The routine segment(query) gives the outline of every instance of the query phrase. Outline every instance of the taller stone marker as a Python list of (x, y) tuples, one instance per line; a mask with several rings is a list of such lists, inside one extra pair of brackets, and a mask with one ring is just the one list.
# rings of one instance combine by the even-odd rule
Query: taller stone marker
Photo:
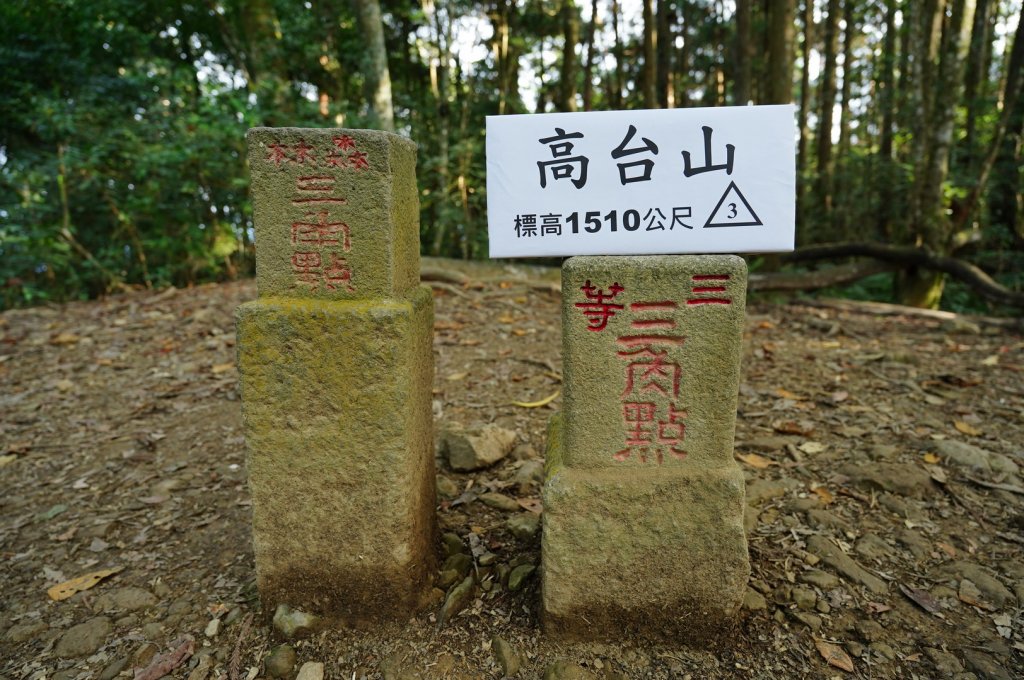
[(368, 130), (257, 128), (248, 133), (256, 234), (258, 300), (242, 305), (237, 312), (238, 347), (258, 586), (267, 612), (282, 604), (349, 622), (400, 617), (415, 609), (432, 567), (434, 484), (430, 399), (433, 371), (431, 340), (433, 311), (430, 290), (419, 285), (418, 201), (415, 177), (416, 144), (393, 134)]

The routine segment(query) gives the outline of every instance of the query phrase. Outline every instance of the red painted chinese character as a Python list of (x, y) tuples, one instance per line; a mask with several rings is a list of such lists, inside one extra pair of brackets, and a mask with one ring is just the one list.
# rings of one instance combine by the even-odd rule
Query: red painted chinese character
[[(651, 312), (659, 312), (668, 313), (678, 308), (678, 304), (673, 301), (652, 301), (650, 302), (636, 302), (629, 305), (630, 311), (640, 314)], [(635, 319), (631, 322), (631, 326), (635, 328), (672, 328), (676, 327), (676, 322), (672, 319), (664, 316), (656, 318), (645, 318)]]
[(355, 151), (348, 156), (349, 165), (355, 170), (368, 169), (368, 162), (366, 153), (361, 151)]
[(300, 252), (293, 253), (291, 260), (293, 267), (293, 272), (296, 277), (296, 284), (300, 284), (309, 286), (311, 290), (316, 290), (319, 284), (320, 272), (319, 270), (322, 265), (322, 259), (320, 254), (316, 252)]
[(313, 204), (347, 204), (346, 199), (329, 195), (336, 180), (332, 176), (314, 175), (297, 177), (296, 184), (296, 190), (307, 194), (317, 194), (313, 196), (302, 196), (292, 199), (292, 203), (296, 205)]
[(349, 292), (356, 292), (351, 283), (352, 272), (344, 257), (340, 257), (335, 253), (330, 253), (331, 261), (330, 266), (324, 270), (325, 287), (331, 290), (335, 290), (340, 287), (344, 287)]
[(642, 446), (652, 441), (656, 405), (651, 402), (624, 402), (623, 407), (623, 415), (628, 428), (626, 434), (626, 446)]
[(332, 152), (326, 158), (328, 165), (333, 167), (342, 168), (347, 167), (348, 163), (347, 159), (342, 155)]
[(287, 153), (287, 147), (278, 143), (274, 143), (267, 146), (270, 151), (270, 153), (268, 160), (275, 163), (278, 167), (282, 161), (287, 162), (292, 160)]
[(294, 148), (296, 156), (296, 163), (303, 164), (308, 159), (312, 160), (314, 158), (313, 151), (313, 147), (307, 145), (305, 141), (300, 141)]
[(646, 392), (658, 392), (665, 396), (679, 396), (681, 369), (677, 362), (667, 360), (667, 351), (656, 351), (644, 347), (638, 350), (618, 352), (619, 356), (626, 358), (633, 359), (626, 367), (626, 386), (621, 396), (625, 397), (635, 391), (639, 394)]
[(350, 235), (350, 230), (347, 224), (343, 222), (327, 222), (328, 210), (322, 210), (315, 213), (306, 213), (307, 218), (316, 214), (317, 222), (296, 222), (292, 224), (291, 235), (291, 240), (293, 244), (301, 243), (319, 246), (332, 245), (338, 245), (340, 235), (342, 248), (346, 251), (351, 250)]
[(596, 289), (588, 279), (580, 289), (587, 296), (588, 302), (575, 303), (575, 307), (580, 308), (588, 322), (588, 330), (598, 332), (605, 329), (610, 318), (615, 315), (616, 311), (624, 309), (623, 305), (608, 302), (624, 291), (623, 287), (616, 282), (609, 288), (609, 292), (605, 293), (603, 289)]
[(332, 141), (338, 149), (343, 151), (357, 148), (356, 147), (355, 142), (349, 135), (342, 135), (332, 138)]
[[(721, 304), (728, 305), (732, 304), (732, 300), (726, 297), (710, 296), (708, 294), (718, 294), (726, 292), (726, 288), (725, 283), (730, 279), (730, 275), (726, 274), (710, 274), (706, 275), (694, 275), (691, 280), (705, 285), (692, 286), (693, 297), (687, 299), (687, 305)], [(722, 282), (721, 284), (713, 285), (707, 285), (707, 282)]]

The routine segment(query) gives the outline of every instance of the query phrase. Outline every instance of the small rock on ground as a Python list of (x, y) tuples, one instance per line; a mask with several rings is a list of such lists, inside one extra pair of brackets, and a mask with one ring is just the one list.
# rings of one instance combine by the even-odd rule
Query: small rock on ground
[(516, 433), (492, 424), (483, 427), (476, 436), (458, 431), (447, 431), (442, 434), (441, 443), (442, 454), (446, 457), (451, 468), (456, 471), (465, 472), (483, 469), (502, 459), (510, 453), (516, 440)]
[(301, 667), (296, 677), (296, 680), (324, 680), (325, 667), (323, 663), (319, 662), (306, 662)]
[(293, 672), (296, 661), (296, 652), (289, 644), (283, 644), (274, 648), (266, 660), (265, 665), (266, 671), (272, 678), (289, 678)]
[(518, 673), (521, 663), (519, 655), (515, 648), (501, 637), (495, 636), (492, 641), (492, 650), (496, 660), (502, 671), (503, 676), (510, 677), (514, 676)]
[(506, 525), (510, 532), (519, 540), (528, 540), (536, 534), (540, 525), (540, 516), (532, 513), (520, 513), (513, 516), (507, 520)]
[(78, 657), (93, 654), (101, 647), (106, 638), (112, 631), (113, 627), (110, 619), (106, 617), (96, 617), (85, 622), (74, 626), (64, 633), (56, 645), (55, 652), (58, 657)]
[(273, 626), (280, 634), (289, 639), (306, 634), (314, 630), (319, 623), (318, 617), (298, 610), (292, 610), (288, 605), (282, 604), (277, 607), (273, 619)]

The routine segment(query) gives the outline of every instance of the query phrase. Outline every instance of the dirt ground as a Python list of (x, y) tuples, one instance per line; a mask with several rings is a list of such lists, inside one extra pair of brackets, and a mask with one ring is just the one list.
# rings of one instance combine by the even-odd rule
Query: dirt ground
[[(446, 626), (437, 624), (440, 602), (408, 622), (364, 630), (328, 630), (284, 643), (262, 615), (255, 587), (243, 437), (234, 365), (233, 308), (256, 295), (252, 281), (160, 292), (140, 291), (99, 301), (4, 312), (0, 324), (0, 680), (103, 678), (258, 678), (293, 674), (306, 662), (322, 662), (327, 678), (499, 678), (517, 664), (519, 678), (1024, 678), (1024, 487), (1017, 465), (1024, 465), (1024, 342), (1019, 329), (984, 322), (848, 311), (791, 301), (753, 300), (749, 306), (735, 451), (747, 475), (751, 585), (735, 634), (710, 649), (609, 644), (556, 644), (544, 638), (538, 622), (539, 575), (534, 573), (513, 593), (502, 577), (510, 565), (539, 564), (539, 534), (518, 539), (505, 527), (509, 515), (540, 509), (536, 465), (543, 455), (545, 423), (560, 403), (528, 407), (560, 390), (560, 327), (557, 271), (433, 261), (429, 267), (462, 268), (471, 284), (435, 283), (435, 426), (497, 424), (516, 432), (518, 444), (508, 457), (486, 470), (457, 475), (438, 458), (440, 528), (496, 555), (496, 564), (472, 566), (487, 584)], [(76, 594), (55, 601), (48, 588), (97, 572)], [(497, 490), (519, 501), (520, 510), (494, 508), (477, 497)]]

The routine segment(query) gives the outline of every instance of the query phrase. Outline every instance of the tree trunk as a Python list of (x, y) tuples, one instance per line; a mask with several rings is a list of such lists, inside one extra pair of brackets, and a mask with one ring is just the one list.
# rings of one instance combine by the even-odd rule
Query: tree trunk
[(793, 101), (792, 91), (793, 85), (793, 48), (795, 13), (795, 0), (774, 0), (770, 4), (768, 47), (768, 71), (765, 104), (787, 104)]
[(622, 94), (624, 86), (624, 61), (623, 46), (619, 28), (621, 17), (621, 9), (618, 0), (611, 0), (612, 25), (613, 33), (613, 45), (612, 49), (615, 60), (615, 72), (612, 81), (611, 104), (613, 109), (617, 110), (622, 108)]
[(814, 0), (804, 0), (803, 10), (801, 14), (802, 21), (803, 37), (801, 47), (801, 56), (802, 60), (800, 94), (798, 118), (798, 130), (799, 134), (797, 160), (797, 170), (798, 178), (802, 178), (806, 170), (808, 141), (810, 134), (808, 124), (809, 111), (811, 103), (810, 70), (810, 65), (812, 38), (814, 23), (813, 18)]
[(742, 106), (747, 105), (751, 99), (752, 49), (751, 18), (751, 0), (736, 0), (735, 18), (736, 30), (734, 50), (735, 54), (735, 71), (733, 99), (733, 104)]
[(824, 19), (824, 57), (825, 61), (821, 77), (818, 127), (817, 136), (817, 171), (816, 194), (817, 220), (827, 236), (831, 234), (833, 195), (832, 142), (833, 112), (836, 95), (836, 67), (837, 37), (840, 8), (839, 0), (829, 0), (827, 15)]
[(558, 96), (558, 107), (560, 111), (567, 112), (577, 111), (576, 95), (577, 91), (577, 67), (576, 48), (580, 38), (580, 20), (578, 10), (574, 0), (562, 0), (561, 14), (564, 39)]
[(966, 115), (963, 144), (965, 153), (964, 164), (967, 170), (968, 176), (972, 176), (980, 160), (977, 136), (977, 121), (983, 107), (988, 79), (988, 75), (985, 71), (985, 56), (991, 41), (990, 26), (990, 11), (992, 6), (989, 0), (976, 0), (964, 81), (964, 103), (966, 107)]
[(586, 41), (586, 58), (584, 67), (583, 102), (584, 111), (591, 111), (593, 104), (593, 72), (596, 26), (598, 22), (598, 0), (592, 0), (591, 5), (591, 20), (587, 26)]
[(693, 79), (690, 70), (691, 40), (690, 22), (692, 15), (692, 11), (689, 0), (678, 0), (680, 9), (680, 34), (683, 39), (681, 47), (679, 48), (676, 73), (678, 80), (674, 88), (676, 99), (676, 106), (683, 108), (689, 106), (689, 87)]
[(895, 104), (894, 77), (896, 34), (896, 0), (886, 0), (885, 29), (881, 69), (878, 91), (881, 111), (880, 136), (876, 177), (876, 184), (880, 199), (878, 204), (877, 223), (878, 233), (891, 241), (890, 227), (892, 215), (893, 187), (895, 179), (893, 145)]
[(658, 104), (656, 85), (657, 72), (656, 63), (657, 41), (658, 39), (656, 21), (653, 8), (653, 0), (642, 0), (643, 16), (643, 55), (642, 78), (643, 103), (645, 108), (656, 108)]
[(378, 0), (354, 0), (364, 44), (364, 58), (363, 62), (364, 90), (369, 109), (369, 125), (374, 128), (394, 132), (394, 119), (391, 83), (384, 37), (380, 5)]
[(672, 30), (673, 18), (673, 10), (672, 0), (658, 0), (657, 13), (657, 31), (658, 39), (657, 44), (656, 67), (657, 75), (656, 88), (659, 105), (663, 108), (675, 108), (675, 99), (672, 79), (673, 69), (674, 39)]
[(851, 113), (849, 107), (854, 70), (853, 65), (853, 42), (856, 31), (855, 27), (853, 1), (847, 0), (844, 9), (843, 54), (843, 77), (840, 93), (839, 132), (838, 148), (839, 170), (834, 179), (834, 192), (840, 205), (833, 215), (833, 226), (842, 239), (849, 238), (846, 232), (847, 216), (851, 206), (846, 197), (850, 181), (848, 162), (850, 155)]

